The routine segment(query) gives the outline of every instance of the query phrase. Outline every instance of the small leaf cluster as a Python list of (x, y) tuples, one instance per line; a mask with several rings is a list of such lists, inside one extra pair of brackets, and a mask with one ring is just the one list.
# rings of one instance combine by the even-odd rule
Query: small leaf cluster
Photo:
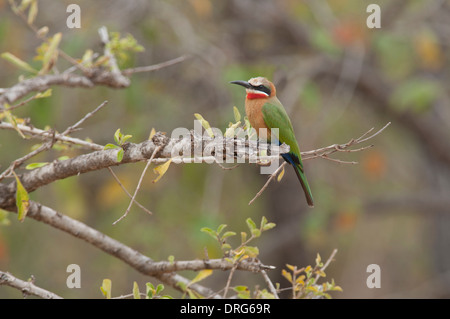
[[(244, 125), (242, 125), (242, 117), (237, 107), (233, 106), (233, 111), (235, 122), (230, 122), (224, 133), (224, 137), (228, 138), (239, 137), (239, 132), (246, 132), (248, 137), (251, 138), (255, 136), (256, 132), (251, 126), (247, 116), (243, 116)], [(214, 133), (211, 127), (209, 122), (199, 113), (195, 113), (194, 116), (199, 121), (206, 132), (211, 138), (215, 137)]]
[[(225, 137), (233, 137), (237, 136), (236, 131), (237, 128), (240, 128), (247, 133), (248, 138), (250, 139), (255, 136), (256, 132), (252, 127), (247, 116), (242, 117), (239, 110), (236, 106), (233, 106), (233, 112), (235, 121), (234, 123), (230, 122), (227, 129), (226, 128)], [(244, 124), (245, 125), (241, 125), (241, 122), (243, 118)]]
[(125, 142), (133, 136), (131, 135), (125, 135), (121, 133), (120, 129), (121, 128), (117, 129), (114, 135), (114, 139), (116, 144), (112, 144), (110, 143), (106, 145), (105, 144), (104, 150), (113, 149), (118, 149), (117, 158), (117, 162), (121, 162), (123, 158), (124, 152), (123, 148), (122, 147)]
[[(148, 282), (146, 284), (146, 290), (145, 294), (141, 293), (138, 286), (137, 281), (133, 282), (133, 287), (131, 296), (135, 299), (141, 299), (142, 295), (147, 299), (172, 299), (172, 297), (168, 295), (160, 295), (164, 289), (164, 284), (159, 284), (155, 287), (152, 283)], [(113, 299), (112, 294), (112, 281), (109, 279), (104, 279), (100, 288), (103, 295), (106, 299)], [(122, 296), (116, 298), (124, 298), (129, 296)]]
[(218, 241), (221, 249), (230, 262), (235, 262), (243, 258), (255, 258), (259, 255), (259, 251), (258, 247), (248, 245), (251, 241), (261, 236), (262, 232), (266, 231), (275, 227), (275, 223), (269, 223), (263, 215), (259, 227), (256, 224), (250, 217), (245, 220), (250, 233), (245, 232), (241, 232), (241, 244), (237, 247), (233, 249), (231, 245), (227, 241), (228, 238), (237, 235), (237, 232), (229, 231), (223, 232), (227, 226), (226, 224), (222, 224), (215, 230), (204, 226), (201, 231), (208, 234), (213, 238)]
[[(37, 69), (13, 54), (9, 52), (5, 52), (0, 55), (1, 57), (22, 70), (37, 75), (41, 75), (48, 74), (56, 64), (60, 52), (59, 48), (62, 38), (62, 33), (57, 33), (52, 36), (47, 36), (50, 29), (46, 26), (39, 28), (34, 25), (38, 12), (38, 0), (22, 0), (17, 4), (15, 0), (9, 0), (9, 3), (14, 13), (25, 18), (28, 25), (36, 32), (36, 36), (43, 41), (36, 50), (37, 54), (34, 58), (35, 61), (41, 61), (41, 68)], [(110, 41), (105, 45), (115, 57), (119, 65), (122, 66), (130, 59), (130, 52), (142, 52), (144, 49), (130, 33), (122, 38), (119, 32), (110, 32)], [(98, 54), (94, 54), (93, 50), (87, 49), (81, 59), (75, 59), (71, 62), (77, 61), (83, 67), (88, 68), (105, 67), (109, 67), (109, 56)]]
[(310, 266), (310, 265), (299, 269), (295, 266), (288, 264), (286, 266), (288, 270), (283, 269), (281, 275), (290, 282), (292, 286), (292, 299), (319, 298), (324, 298), (331, 299), (331, 295), (327, 292), (334, 291), (342, 291), (341, 287), (336, 285), (333, 278), (330, 282), (326, 282), (322, 284), (317, 283), (319, 278), (327, 277), (323, 269), (324, 265), (319, 254), (317, 254), (316, 263), (314, 267)]
[(130, 58), (129, 52), (140, 52), (144, 51), (144, 47), (138, 44), (137, 40), (130, 34), (128, 34), (124, 37), (121, 37), (119, 32), (110, 32), (110, 42), (107, 43), (107, 47), (110, 49), (111, 53), (115, 56), (117, 60), (119, 65), (124, 65)]

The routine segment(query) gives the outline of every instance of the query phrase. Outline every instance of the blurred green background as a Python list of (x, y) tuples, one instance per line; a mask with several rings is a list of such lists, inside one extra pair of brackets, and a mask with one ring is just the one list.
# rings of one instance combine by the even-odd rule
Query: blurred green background
[[(41, 188), (31, 194), (32, 199), (79, 220), (157, 260), (166, 260), (171, 254), (178, 260), (204, 258), (205, 246), (211, 259), (221, 257), (218, 245), (199, 229), (226, 223), (229, 230), (246, 231), (245, 219), (250, 216), (258, 223), (263, 215), (278, 225), (256, 241), (263, 263), (278, 266), (269, 276), (283, 287), (290, 285), (280, 274), (286, 263), (301, 266), (312, 264), (318, 252), (324, 260), (337, 248), (336, 260), (327, 269), (327, 280), (334, 278), (344, 291), (333, 293), (334, 298), (450, 298), (450, 106), (449, 84), (450, 5), (448, 1), (375, 1), (381, 8), (381, 29), (369, 29), (366, 25), (368, 1), (350, 0), (309, 1), (291, 0), (268, 1), (232, 0), (144, 1), (80, 0), (82, 29), (68, 29), (66, 7), (74, 1), (40, 0), (36, 26), (49, 26), (50, 33), (63, 32), (61, 49), (79, 59), (88, 48), (101, 52), (97, 29), (103, 25), (124, 35), (131, 33), (144, 48), (144, 52), (133, 54), (128, 66), (152, 65), (186, 54), (192, 56), (182, 63), (153, 72), (133, 75), (131, 87), (121, 90), (99, 87), (88, 89), (53, 87), (53, 97), (35, 101), (17, 110), (16, 115), (29, 118), (38, 129), (49, 126), (62, 131), (107, 99), (108, 105), (83, 125), (83, 130), (72, 135), (82, 138), (88, 137), (100, 144), (113, 143), (113, 133), (119, 128), (137, 143), (147, 139), (152, 128), (169, 133), (177, 127), (193, 128), (194, 113), (201, 113), (213, 126), (224, 130), (233, 118), (233, 105), (244, 113), (244, 91), (227, 82), (265, 75), (277, 85), (277, 94), (291, 118), (301, 150), (307, 151), (357, 138), (373, 126), (377, 130), (392, 121), (388, 129), (371, 141), (376, 146), (363, 152), (337, 154), (336, 158), (360, 162), (353, 166), (315, 158), (304, 163), (316, 204), (314, 209), (308, 209), (294, 172), (289, 167), (281, 183), (274, 182), (251, 206), (247, 205), (267, 179), (254, 164), (242, 164), (232, 171), (206, 164), (172, 165), (161, 181), (153, 185), (154, 174), (149, 170), (137, 199), (154, 213), (151, 217), (134, 205), (129, 216), (116, 225), (111, 225), (127, 208), (129, 200), (106, 169), (66, 179)], [(62, 232), (30, 219), (20, 224), (14, 214), (9, 214), (10, 226), (0, 226), (0, 269), (25, 280), (33, 274), (37, 285), (68, 298), (101, 298), (100, 285), (104, 278), (112, 279), (114, 296), (131, 293), (133, 281), (137, 281), (143, 290), (146, 281), (155, 281), (136, 272), (120, 261)], [(40, 43), (26, 26), (11, 10), (6, 0), (0, 0), (0, 52), (8, 51), (34, 65), (35, 49)], [(2, 171), (13, 160), (29, 152), (36, 141), (24, 141), (14, 131), (0, 131), (0, 163)], [(145, 163), (121, 165), (114, 170), (127, 188), (133, 192)], [(21, 73), (13, 66), (0, 60), (0, 87), (11, 87)], [(81, 289), (67, 289), (66, 266), (73, 263), (81, 266)], [(381, 289), (370, 289), (366, 286), (367, 268), (371, 263), (381, 266)], [(236, 272), (232, 285), (265, 285), (260, 275)], [(217, 271), (203, 283), (217, 290), (224, 288), (228, 273)], [(81, 150), (52, 151), (34, 158), (29, 162), (50, 161), (62, 155), (76, 156)], [(0, 298), (22, 298), (19, 291), (1, 285)], [(59, 71), (70, 66), (66, 61), (60, 61)], [(194, 278), (194, 273), (184, 272), (185, 277)]]

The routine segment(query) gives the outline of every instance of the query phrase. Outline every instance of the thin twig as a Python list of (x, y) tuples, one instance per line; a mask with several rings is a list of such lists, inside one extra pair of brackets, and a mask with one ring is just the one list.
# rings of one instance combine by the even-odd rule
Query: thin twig
[[(114, 172), (111, 167), (107, 167), (107, 168), (110, 172), (116, 181), (122, 189), (127, 195), (131, 200), (132, 198), (132, 196), (127, 190), (121, 182), (120, 180)], [(150, 211), (141, 204), (136, 200), (133, 201), (142, 209), (149, 214), (152, 215), (152, 212)]]
[(231, 170), (236, 168), (240, 165), (239, 164), (235, 164), (235, 165), (228, 167), (227, 167), (223, 165), (217, 161), (216, 160), (217, 165), (223, 169), (224, 170)]
[(269, 184), (281, 170), (287, 163), (288, 162), (283, 162), (277, 169), (274, 173), (271, 174), (271, 175), (264, 185), (251, 201), (250, 201), (248, 205), (251, 205), (262, 193), (268, 186)]
[(335, 162), (342, 164), (358, 164), (358, 162), (354, 161), (346, 161), (333, 158), (332, 158), (327, 155), (321, 155), (320, 158), (321, 158)]
[[(28, 19), (26, 15), (20, 10), (13, 10), (15, 14), (19, 16), (25, 23), (35, 34), (36, 37), (41, 40), (45, 41), (49, 39), (45, 36), (39, 34), (39, 29), (32, 23), (28, 23)], [(83, 65), (69, 55), (67, 54), (59, 48), (57, 48), (58, 54), (75, 66), (80, 69), (83, 73), (87, 73), (89, 71)], [(17, 7), (14, 0), (14, 5), (17, 9)]]
[[(52, 138), (52, 140), (45, 143), (40, 146), (36, 149), (22, 157), (17, 159), (13, 161), (9, 167), (5, 171), (0, 174), (0, 181), (11, 174), (16, 167), (18, 167), (24, 163), (24, 162), (38, 154), (51, 148), (52, 148), (53, 145), (56, 139)], [(53, 133), (53, 137), (54, 137), (54, 131)]]
[[(326, 262), (322, 267), (321, 270), (322, 272), (326, 270), (326, 269), (334, 258), (338, 251), (337, 249), (334, 249), (332, 253)], [(319, 273), (315, 278), (314, 280), (314, 284), (316, 284), (320, 277)]]
[(225, 299), (230, 286), (231, 280), (234, 274), (234, 273), (238, 266), (239, 262), (239, 261), (242, 257), (241, 255), (239, 258), (234, 264), (231, 270), (227, 280), (226, 285), (224, 289), (224, 291), (223, 298)]
[[(368, 136), (375, 128), (371, 128), (357, 139), (352, 139), (348, 142), (344, 144), (335, 144), (322, 148), (311, 151), (301, 152), (301, 154), (303, 161), (310, 160), (316, 158), (321, 158), (325, 159), (342, 164), (358, 164), (358, 162), (352, 161), (346, 161), (333, 158), (329, 157), (329, 155), (338, 152), (353, 152), (362, 151), (367, 149), (373, 147), (373, 145), (362, 147), (358, 149), (348, 149), (353, 146), (364, 142), (375, 137), (385, 130), (392, 122), (389, 122), (379, 130), (372, 135)], [(284, 162), (269, 178), (261, 189), (249, 203), (249, 205), (253, 203), (253, 201), (261, 195), (263, 191), (267, 188), (269, 184), (284, 166), (288, 162)]]
[(132, 197), (128, 207), (123, 215), (113, 223), (113, 225), (117, 224), (120, 221), (127, 216), (129, 212), (137, 194), (141, 186), (143, 179), (148, 168), (152, 162), (153, 159), (156, 153), (158, 153), (161, 148), (161, 146), (157, 146), (154, 150), (150, 158), (147, 162), (145, 167), (140, 177), (138, 184), (134, 193)]
[(265, 270), (262, 270), (261, 273), (263, 277), (266, 282), (271, 293), (273, 294), (275, 299), (279, 299), (279, 297), (277, 293), (276, 289), (273, 284), (269, 277), (268, 276)]
[[(19, 129), (22, 133), (39, 134), (36, 132), (39, 132), (41, 136), (45, 135), (47, 139), (51, 139), (34, 150), (24, 156), (13, 161), (7, 170), (0, 174), (0, 180), (4, 179), (7, 176), (17, 167), (23, 164), (24, 162), (40, 153), (52, 148), (56, 140), (59, 140), (75, 130), (85, 121), (92, 116), (104, 106), (106, 105), (108, 101), (104, 101), (94, 110), (85, 115), (85, 116), (73, 125), (69, 127), (62, 133), (57, 135), (55, 131), (49, 132), (35, 129), (28, 126), (20, 125), (15, 126), (11, 124), (11, 127)], [(9, 123), (0, 123), (0, 128), (7, 127)]]
[[(49, 131), (43, 130), (33, 127), (21, 124), (18, 124), (15, 126), (9, 123), (0, 122), (0, 129), (5, 129), (14, 130), (19, 129), (23, 134), (27, 136), (41, 139), (46, 141), (51, 138), (53, 138), (53, 131)], [(90, 142), (76, 138), (65, 136), (59, 133), (55, 133), (54, 138), (57, 141), (82, 147), (92, 150), (102, 150), (104, 146), (91, 142)]]
[(122, 75), (128, 76), (134, 73), (147, 72), (155, 71), (184, 61), (190, 56), (184, 55), (181, 56), (164, 62), (158, 64), (147, 66), (142, 66), (133, 68), (129, 68), (122, 71)]
[(391, 123), (392, 122), (388, 122), (385, 126), (378, 131), (372, 135), (364, 139), (362, 139), (364, 135), (357, 139), (357, 143), (361, 143), (373, 138), (378, 135), (388, 127)]
[(108, 101), (106, 100), (103, 102), (92, 111), (86, 114), (84, 117), (74, 124), (66, 129), (61, 135), (67, 135), (74, 131), (83, 123), (88, 119), (91, 117), (108, 103)]
[(6, 110), (10, 111), (14, 109), (18, 108), (28, 103), (36, 98), (36, 95), (34, 95), (21, 102), (17, 104), (13, 105), (7, 108), (9, 109)]

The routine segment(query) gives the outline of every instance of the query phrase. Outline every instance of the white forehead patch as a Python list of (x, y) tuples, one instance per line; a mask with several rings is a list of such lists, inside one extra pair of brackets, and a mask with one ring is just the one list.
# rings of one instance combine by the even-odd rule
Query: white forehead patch
[(253, 78), (248, 81), (251, 85), (256, 86), (262, 85), (263, 83), (263, 78), (259, 77), (255, 78)]

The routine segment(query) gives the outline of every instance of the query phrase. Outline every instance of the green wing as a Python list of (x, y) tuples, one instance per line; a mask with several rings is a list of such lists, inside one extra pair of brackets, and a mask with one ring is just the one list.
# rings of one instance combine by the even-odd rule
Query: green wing
[(278, 140), (282, 143), (284, 143), (290, 146), (290, 153), (293, 153), (297, 158), (300, 165), (302, 166), (299, 147), (297, 142), (295, 136), (292, 124), (284, 108), (279, 100), (274, 100), (265, 104), (264, 104), (262, 108), (263, 118), (268, 128), (279, 128), (279, 133)]
[(296, 140), (292, 124), (284, 108), (277, 98), (276, 98), (263, 105), (262, 110), (263, 118), (268, 128), (279, 128), (279, 133), (278, 140), (282, 143), (284, 143), (290, 146), (290, 151), (287, 157), (283, 156), (283, 158), (291, 163), (294, 168), (305, 194), (308, 205), (312, 207), (314, 206), (314, 200), (306, 177), (304, 173), (301, 157), (297, 141)]

